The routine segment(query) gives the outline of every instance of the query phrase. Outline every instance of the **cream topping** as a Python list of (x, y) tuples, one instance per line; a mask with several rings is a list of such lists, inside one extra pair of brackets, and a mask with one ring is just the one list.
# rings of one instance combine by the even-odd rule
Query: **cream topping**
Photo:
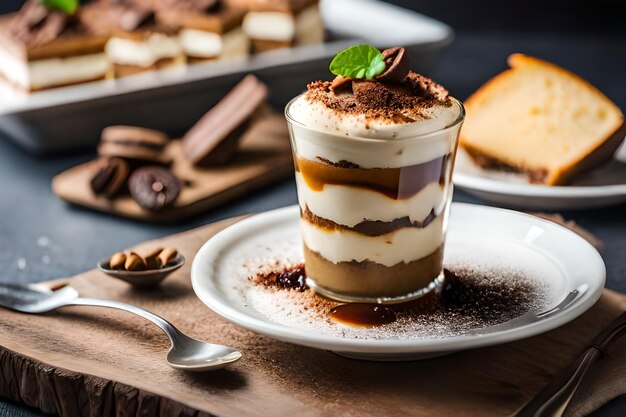
[(344, 114), (334, 109), (329, 108), (322, 103), (310, 100), (303, 94), (290, 106), (289, 113), (295, 120), (312, 129), (353, 137), (393, 140), (410, 138), (438, 131), (450, 125), (459, 117), (460, 109), (458, 105), (447, 106), (443, 104), (436, 105), (422, 110), (424, 119), (409, 123), (397, 123), (387, 120), (372, 120), (363, 115)]

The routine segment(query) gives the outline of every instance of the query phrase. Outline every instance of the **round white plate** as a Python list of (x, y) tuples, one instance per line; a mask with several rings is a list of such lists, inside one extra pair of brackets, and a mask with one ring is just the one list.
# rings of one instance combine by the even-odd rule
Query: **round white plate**
[(461, 189), (484, 200), (507, 206), (539, 210), (565, 210), (594, 208), (608, 206), (626, 202), (626, 145), (623, 145), (617, 153), (614, 159), (606, 164), (580, 177), (570, 185), (564, 186), (546, 186), (527, 183), (525, 175), (485, 170), (476, 165), (466, 152), (460, 146), (457, 155), (453, 180), (455, 185)]
[(216, 235), (204, 244), (193, 261), (191, 276), (194, 290), (200, 299), (211, 309), (226, 319), (249, 330), (283, 341), (315, 348), (330, 350), (348, 356), (374, 360), (400, 360), (426, 358), (465, 349), (498, 344), (532, 336), (560, 326), (572, 320), (588, 309), (599, 297), (605, 281), (605, 266), (598, 252), (578, 235), (556, 224), (528, 215), (512, 211), (475, 205), (455, 203), (452, 208), (446, 245), (445, 263), (449, 264), (468, 257), (477, 257), (483, 263), (503, 264), (519, 270), (531, 271), (551, 289), (546, 296), (546, 309), (561, 304), (561, 308), (539, 319), (532, 312), (504, 324), (485, 328), (475, 333), (448, 337), (427, 337), (408, 339), (356, 339), (313, 330), (304, 326), (280, 322), (280, 314), (270, 314), (255, 300), (249, 298), (247, 290), (254, 286), (247, 278), (250, 273), (249, 265), (260, 260), (271, 260), (290, 252), (301, 256), (300, 247), (299, 208), (293, 206), (256, 215), (231, 226)]

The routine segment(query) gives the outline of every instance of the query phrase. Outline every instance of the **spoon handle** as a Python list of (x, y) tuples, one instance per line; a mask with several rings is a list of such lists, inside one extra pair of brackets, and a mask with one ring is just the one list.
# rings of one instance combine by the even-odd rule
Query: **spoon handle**
[(67, 300), (64, 305), (69, 306), (73, 305), (80, 306), (95, 306), (112, 308), (129, 312), (144, 318), (152, 322), (164, 331), (170, 340), (173, 346), (180, 346), (185, 344), (190, 339), (183, 334), (173, 325), (161, 317), (141, 308), (131, 305), (115, 301), (80, 297), (78, 298)]

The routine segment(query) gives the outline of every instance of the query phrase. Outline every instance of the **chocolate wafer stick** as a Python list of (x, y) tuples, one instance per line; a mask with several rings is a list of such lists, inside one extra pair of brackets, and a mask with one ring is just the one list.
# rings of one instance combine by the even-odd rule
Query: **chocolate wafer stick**
[(237, 84), (227, 95), (204, 115), (185, 135), (182, 140), (182, 146), (185, 157), (197, 166), (220, 165), (228, 163), (235, 154), (241, 137), (254, 113), (264, 104), (268, 95), (268, 87), (252, 75), (248, 75)]

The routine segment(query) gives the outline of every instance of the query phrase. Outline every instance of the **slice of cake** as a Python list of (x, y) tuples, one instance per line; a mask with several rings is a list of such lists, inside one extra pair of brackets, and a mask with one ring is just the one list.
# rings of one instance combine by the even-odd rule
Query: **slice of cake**
[(512, 54), (508, 60), (510, 68), (495, 77), (475, 92), (465, 103), (467, 115), (460, 137), (460, 143), (483, 168), (506, 168), (526, 173), (532, 182), (550, 185), (564, 184), (575, 174), (598, 165), (610, 158), (622, 141), (626, 132), (623, 114), (615, 104), (591, 84), (574, 74), (552, 63), (520, 54)]
[(244, 30), (251, 40), (254, 51), (261, 52), (294, 46), (321, 43), (324, 39), (324, 28), (319, 9), (319, 0), (248, 0), (248, 7), (250, 11), (246, 14), (243, 24)]
[(0, 20), (0, 77), (20, 90), (33, 91), (103, 79), (109, 75), (110, 67), (104, 51), (107, 37), (88, 33), (77, 23), (73, 16), (57, 10), (49, 9), (36, 0), (28, 0), (18, 12)]
[(179, 30), (179, 41), (190, 63), (202, 61), (245, 57), (249, 55), (250, 47), (249, 39), (242, 29), (242, 22), (247, 10), (227, 6), (224, 2), (207, 0), (161, 0), (157, 15), (157, 20), (164, 25)]

